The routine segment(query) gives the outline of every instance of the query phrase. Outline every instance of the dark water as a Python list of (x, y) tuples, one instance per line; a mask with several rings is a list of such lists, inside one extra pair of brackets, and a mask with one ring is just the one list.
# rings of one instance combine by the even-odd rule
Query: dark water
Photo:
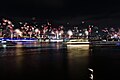
[[(42, 43), (42, 45), (36, 44), (29, 44), (30, 47), (26, 48), (22, 46), (28, 46), (28, 44), (21, 45), (21, 44), (16, 45), (16, 47), (0, 49), (0, 80), (8, 80), (8, 79), (12, 80), (16, 80), (20, 79), (24, 80), (25, 79), (30, 80), (28, 79), (37, 80), (35, 79), (42, 80), (88, 80), (89, 76), (89, 72), (88, 69), (89, 65), (91, 65), (89, 61), (89, 50), (82, 50), (77, 47), (75, 48), (66, 48), (68, 47), (61, 45), (63, 44), (55, 43), (46, 44), (48, 43)], [(31, 47), (36, 45), (38, 46), (39, 45), (41, 47)]]
[(106, 47), (102, 48), (102, 47), (100, 48), (96, 48), (94, 49), (90, 52), (91, 58), (90, 62), (92, 67), (94, 70), (94, 80), (120, 80), (120, 48), (116, 47), (118, 48), (114, 47), (112, 48)]
[[(0, 80), (8, 80), (8, 79), (12, 80), (16, 80), (20, 79), (25, 80), (23, 79), (30, 80), (28, 79), (35, 80), (37, 79), (42, 80), (91, 80), (89, 79), (90, 75), (90, 71), (88, 71), (88, 68), (92, 68), (94, 71), (94, 80), (118, 80), (120, 72), (119, 67), (120, 69), (120, 49), (118, 48), (109, 48), (109, 47), (89, 49), (90, 50), (84, 50), (78, 47), (72, 48), (74, 47), (68, 48), (58, 43), (49, 43), (51, 44), (46, 43), (42, 43), (42, 45), (38, 44), (17, 44), (16, 47), (0, 49)], [(25, 47), (23, 46), (28, 46), (30, 47)], [(35, 47), (38, 46), (40, 47)]]

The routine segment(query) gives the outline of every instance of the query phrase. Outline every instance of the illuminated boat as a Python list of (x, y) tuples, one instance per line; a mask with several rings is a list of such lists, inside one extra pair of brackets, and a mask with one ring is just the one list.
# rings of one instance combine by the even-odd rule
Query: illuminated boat
[(84, 41), (80, 42), (82, 41), (71, 40), (67, 42), (67, 47), (70, 48), (76, 47), (85, 49), (89, 49), (90, 42), (88, 41)]
[(7, 39), (6, 41), (19, 42), (30, 42), (39, 41), (36, 39), (26, 38), (24, 39)]
[(16, 43), (9, 41), (7, 41), (3, 40), (2, 42), (1, 40), (0, 47), (1, 48), (12, 47), (16, 45)]
[(63, 39), (51, 39), (50, 42), (63, 42)]
[(89, 46), (90, 42), (67, 42), (67, 46)]
[(10, 47), (14, 47), (18, 44), (30, 44), (38, 41), (36, 40), (38, 39), (13, 39), (7, 38), (3, 38), (1, 39), (0, 40), (0, 48), (4, 48), (8, 47), (6, 48)]
[(63, 39), (47, 39), (45, 40), (39, 40), (39, 42), (63, 42)]

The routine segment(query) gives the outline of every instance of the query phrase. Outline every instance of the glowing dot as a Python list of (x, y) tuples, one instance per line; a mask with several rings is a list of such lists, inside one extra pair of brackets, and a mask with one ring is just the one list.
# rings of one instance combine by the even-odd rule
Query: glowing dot
[(22, 24), (22, 22), (18, 22), (21, 24)]
[(82, 24), (86, 22), (82, 21)]
[(11, 21), (8, 21), (8, 24), (11, 24)]
[(69, 22), (66, 23), (69, 24)]

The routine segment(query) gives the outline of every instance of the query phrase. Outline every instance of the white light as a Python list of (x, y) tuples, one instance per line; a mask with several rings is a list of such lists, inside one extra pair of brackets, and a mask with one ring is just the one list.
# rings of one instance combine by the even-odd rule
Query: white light
[(72, 36), (73, 34), (71, 30), (68, 30), (67, 34), (68, 32), (68, 35)]
[(7, 45), (1, 45), (5, 48), (6, 48)]
[(8, 24), (11, 24), (11, 21), (8, 21)]
[(38, 32), (39, 30), (40, 29), (35, 29), (35, 32)]
[(15, 26), (13, 25), (12, 25), (13, 27)]
[(93, 69), (88, 68), (88, 71), (89, 69), (92, 73), (93, 71)]
[(82, 21), (82, 24), (86, 22)]
[(85, 33), (88, 37), (89, 32), (87, 31), (85, 31)]
[(19, 29), (15, 29), (16, 34), (17, 33), (21, 33), (21, 32)]
[(4, 22), (7, 22), (7, 20), (4, 20)]
[(22, 22), (18, 22), (21, 24), (22, 24)]

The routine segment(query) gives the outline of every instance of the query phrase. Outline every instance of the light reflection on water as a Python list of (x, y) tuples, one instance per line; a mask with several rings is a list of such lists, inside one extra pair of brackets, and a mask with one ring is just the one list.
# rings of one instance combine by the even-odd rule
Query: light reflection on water
[[(0, 57), (1, 55), (0, 61), (0, 70), (3, 76), (6, 76), (7, 73), (9, 78), (9, 74), (10, 76), (14, 76), (19, 77), (19, 76), (26, 77), (31, 79), (32, 77), (37, 78), (37, 76), (39, 76), (38, 78), (43, 78), (44, 75), (45, 80), (48, 75), (50, 79), (52, 79), (56, 80), (60, 79), (62, 80), (66, 78), (69, 80), (79, 80), (88, 79), (88, 74), (87, 69), (88, 71), (88, 65), (89, 61), (88, 58), (89, 50), (84, 50), (78, 47), (76, 48), (68, 48), (62, 44), (60, 43), (43, 43), (41, 44), (29, 44), (30, 45), (30, 46), (26, 48), (25, 46), (28, 45), (28, 44), (19, 44), (15, 45), (17, 47), (11, 48), (5, 48), (0, 50)], [(39, 45), (41, 47), (33, 47)], [(2, 63), (4, 64), (1, 65), (1, 63)], [(8, 57), (11, 56), (13, 57)], [(7, 68), (7, 72), (6, 70)], [(3, 56), (5, 57), (2, 57)], [(10, 72), (12, 73), (9, 73)]]
[[(86, 73), (88, 67), (89, 61), (89, 57), (88, 59), (89, 55), (89, 49), (82, 49), (78, 47), (73, 47), (75, 48), (69, 48), (67, 49), (68, 53), (68, 57), (69, 61), (68, 62), (69, 66), (70, 76), (74, 76), (79, 77), (77, 76), (81, 77), (87, 75), (83, 73)], [(88, 73), (87, 74), (88, 76)]]
[[(46, 78), (49, 77), (50, 80), (59, 80), (57, 79), (64, 80), (73, 80), (88, 80), (88, 77), (90, 77), (88, 73), (88, 67), (91, 68), (97, 69), (97, 71), (100, 75), (99, 76), (97, 75), (100, 79), (98, 80), (104, 79), (107, 73), (108, 74), (111, 76), (118, 77), (120, 76), (113, 73), (119, 72), (120, 63), (120, 50), (115, 48), (111, 49), (107, 48), (96, 49), (92, 49), (91, 51), (88, 49), (84, 49), (77, 47), (72, 47), (68, 48), (62, 44), (60, 43), (44, 43), (40, 44), (36, 43), (34, 44), (28, 44), (31, 45), (29, 46), (26, 44), (19, 44), (15, 45), (16, 47), (0, 49), (0, 73), (2, 77), (10, 77), (10, 79), (13, 79), (14, 77), (18, 78), (25, 77), (28, 79), (32, 79), (34, 80), (34, 78), (39, 79), (43, 78), (47, 80)], [(25, 46), (28, 46), (27, 49)], [(109, 77), (108, 75), (107, 78)]]
[(78, 47), (76, 48), (70, 48), (66, 49), (68, 50), (68, 53), (69, 57), (74, 58), (72, 57), (76, 58), (77, 57), (81, 57), (88, 56), (89, 50), (90, 49), (85, 49), (85, 50)]
[(42, 50), (46, 50), (50, 49), (48, 50), (52, 49), (51, 50), (55, 49), (55, 50), (63, 48), (66, 48), (61, 45), (63, 44), (57, 43), (19, 43), (13, 46), (7, 46), (0, 49), (0, 57), (3, 56), (15, 56), (27, 54), (36, 54), (34, 53), (39, 54)]

